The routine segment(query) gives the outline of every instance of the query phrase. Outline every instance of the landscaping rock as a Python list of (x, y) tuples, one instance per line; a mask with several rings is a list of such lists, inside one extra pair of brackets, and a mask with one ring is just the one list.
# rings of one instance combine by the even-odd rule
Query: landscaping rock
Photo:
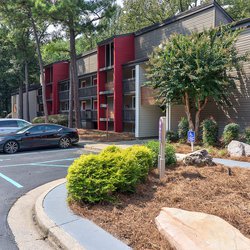
[(155, 219), (158, 229), (166, 238), (172, 246), (174, 248), (178, 250), (219, 250), (248, 250), (250, 245), (250, 240), (240, 233), (240, 231), (219, 217), (203, 213), (194, 212), (173, 208), (163, 207), (160, 213)]
[(244, 147), (244, 150), (245, 156), (249, 157), (250, 155), (250, 145), (245, 143), (242, 143)]
[(185, 165), (200, 166), (212, 166), (217, 165), (213, 162), (212, 158), (205, 149), (201, 149), (203, 150), (199, 150), (186, 155), (183, 160), (183, 161)]
[(236, 157), (240, 157), (245, 155), (245, 148), (243, 143), (235, 140), (232, 140), (229, 144), (227, 148), (228, 152), (230, 155), (231, 156)]

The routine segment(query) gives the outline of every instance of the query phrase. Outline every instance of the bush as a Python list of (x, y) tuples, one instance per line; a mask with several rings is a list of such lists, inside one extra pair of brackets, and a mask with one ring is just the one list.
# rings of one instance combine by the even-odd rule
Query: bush
[(178, 124), (178, 135), (181, 142), (186, 142), (187, 140), (187, 134), (189, 130), (189, 126), (187, 118), (183, 117), (182, 117)]
[(203, 121), (201, 125), (202, 127), (202, 138), (203, 144), (210, 146), (214, 146), (215, 145), (217, 141), (218, 131), (218, 127), (217, 123), (214, 119), (210, 118)]
[(250, 127), (247, 127), (245, 130), (245, 134), (244, 132), (245, 136), (245, 139), (247, 144), (250, 144)]
[(234, 123), (229, 123), (231, 124), (226, 125), (223, 132), (222, 137), (223, 142), (227, 145), (228, 144), (233, 140), (237, 140), (239, 137), (240, 130), (240, 126), (238, 124)]
[[(68, 124), (68, 117), (65, 115), (58, 114), (56, 115), (49, 115), (48, 119), (49, 121), (49, 123), (58, 124), (63, 126), (67, 126)], [(39, 117), (35, 117), (32, 121), (32, 123), (45, 123), (45, 117), (43, 116)]]
[(102, 201), (113, 201), (115, 196), (114, 196), (116, 192), (134, 192), (138, 184), (145, 180), (147, 176), (152, 163), (152, 152), (147, 148), (143, 146), (136, 146), (123, 150), (114, 146), (110, 146), (98, 155), (83, 155), (75, 161), (69, 168), (67, 178), (67, 183), (68, 197), (69, 201), (73, 200), (79, 202), (85, 202), (94, 203)]
[(178, 135), (179, 134), (173, 131), (167, 131), (166, 134), (166, 140), (169, 142), (177, 142), (179, 138)]
[[(175, 150), (173, 146), (167, 143), (166, 145), (165, 152), (165, 161), (166, 165), (170, 165), (175, 164), (177, 160), (176, 159)], [(147, 147), (152, 151), (153, 157), (153, 162), (152, 166), (155, 167), (157, 167), (159, 151), (159, 142), (157, 141), (149, 141), (144, 145)]]

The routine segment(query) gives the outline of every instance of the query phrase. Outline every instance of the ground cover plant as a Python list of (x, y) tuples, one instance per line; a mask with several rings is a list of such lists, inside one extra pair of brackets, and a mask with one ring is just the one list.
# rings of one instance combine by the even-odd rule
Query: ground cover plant
[[(68, 126), (68, 117), (65, 115), (58, 114), (56, 115), (49, 115), (48, 117), (48, 121), (49, 123), (58, 124), (64, 126)], [(32, 121), (32, 123), (45, 123), (45, 117), (43, 116), (39, 117), (35, 117)]]
[(82, 155), (79, 159), (75, 160), (68, 170), (67, 181), (68, 198), (70, 202), (75, 201), (81, 203), (81, 202), (92, 203), (107, 201), (115, 201), (117, 193), (131, 192), (135, 192), (137, 185), (145, 181), (152, 166), (153, 156), (151, 151), (146, 146), (133, 146), (123, 150), (115, 146), (109, 146), (97, 155), (89, 154), (91, 155)]
[(159, 182), (156, 169), (150, 174), (148, 179), (145, 184), (140, 184), (136, 189), (136, 193), (130, 194), (119, 194), (119, 202), (114, 204), (100, 204), (92, 205), (72, 203), (71, 207), (75, 213), (79, 214), (93, 221), (115, 236), (121, 239), (135, 250), (154, 249), (171, 249), (167, 242), (160, 234), (156, 227), (154, 220), (159, 213), (161, 208), (165, 206), (179, 208), (192, 211), (203, 212), (219, 216), (240, 230), (246, 237), (250, 237), (250, 221), (249, 217), (250, 205), (250, 171), (246, 169), (232, 168), (232, 175), (228, 176), (228, 169), (222, 166), (197, 168), (190, 166), (177, 166), (174, 168), (167, 168), (165, 178), (163, 182)]

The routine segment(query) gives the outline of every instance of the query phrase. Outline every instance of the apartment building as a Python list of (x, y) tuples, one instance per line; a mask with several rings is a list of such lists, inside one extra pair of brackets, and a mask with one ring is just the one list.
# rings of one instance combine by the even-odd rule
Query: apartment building
[[(98, 44), (97, 48), (82, 55), (78, 58), (77, 62), (79, 85), (79, 101), (81, 105), (81, 118), (82, 126), (86, 128), (93, 128), (101, 130), (111, 130), (117, 132), (129, 131), (134, 133), (137, 138), (158, 136), (158, 125), (159, 117), (166, 114), (168, 118), (168, 129), (176, 130), (178, 122), (185, 114), (183, 105), (168, 105), (167, 114), (155, 103), (155, 93), (145, 85), (146, 80), (146, 64), (150, 53), (173, 33), (189, 34), (194, 31), (201, 32), (205, 29), (233, 22), (233, 20), (223, 8), (217, 2), (213, 1), (189, 10), (167, 19), (162, 23), (150, 26), (136, 32), (112, 37)], [(229, 122), (235, 121), (243, 127), (250, 126), (250, 116), (248, 111), (250, 104), (250, 63), (246, 62), (243, 66), (244, 74), (240, 76), (240, 80), (236, 82), (238, 87), (233, 94), (234, 107), (222, 109), (211, 100), (202, 114), (202, 119), (213, 116), (219, 124), (220, 130)], [(67, 113), (69, 104), (69, 66), (68, 62), (59, 62), (45, 67), (46, 84), (48, 98), (47, 102), (50, 114)], [(250, 52), (250, 18), (236, 22), (235, 27), (245, 27), (236, 44), (239, 53)]]

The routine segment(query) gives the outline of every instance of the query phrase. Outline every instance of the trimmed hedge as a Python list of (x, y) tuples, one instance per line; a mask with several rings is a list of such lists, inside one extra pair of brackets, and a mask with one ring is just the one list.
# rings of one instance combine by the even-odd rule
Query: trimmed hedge
[(118, 148), (114, 146), (110, 146), (104, 150), (98, 155), (82, 155), (79, 159), (75, 160), (68, 170), (67, 180), (68, 200), (71, 201), (94, 203), (102, 201), (111, 201), (115, 200), (115, 194), (118, 192), (135, 192), (137, 185), (146, 179), (152, 163), (153, 156), (151, 151), (144, 146), (134, 146), (124, 150)]
[(240, 132), (240, 126), (238, 124), (234, 123), (229, 123), (231, 124), (226, 125), (223, 132), (222, 137), (222, 139), (225, 145), (229, 144), (232, 140), (238, 140)]
[[(170, 144), (166, 143), (165, 154), (165, 161), (166, 165), (170, 165), (175, 164), (177, 160), (176, 161), (175, 148)], [(154, 140), (150, 141), (149, 141), (145, 144), (144, 145), (152, 151), (153, 155), (153, 162), (152, 166), (155, 167), (157, 167), (158, 162), (159, 148), (159, 142), (157, 141), (152, 141)]]
[[(58, 114), (56, 115), (49, 115), (48, 119), (49, 121), (49, 123), (58, 124), (64, 126), (68, 126), (68, 117), (65, 115)], [(45, 117), (43, 116), (39, 117), (35, 117), (32, 121), (32, 123), (45, 123)]]

